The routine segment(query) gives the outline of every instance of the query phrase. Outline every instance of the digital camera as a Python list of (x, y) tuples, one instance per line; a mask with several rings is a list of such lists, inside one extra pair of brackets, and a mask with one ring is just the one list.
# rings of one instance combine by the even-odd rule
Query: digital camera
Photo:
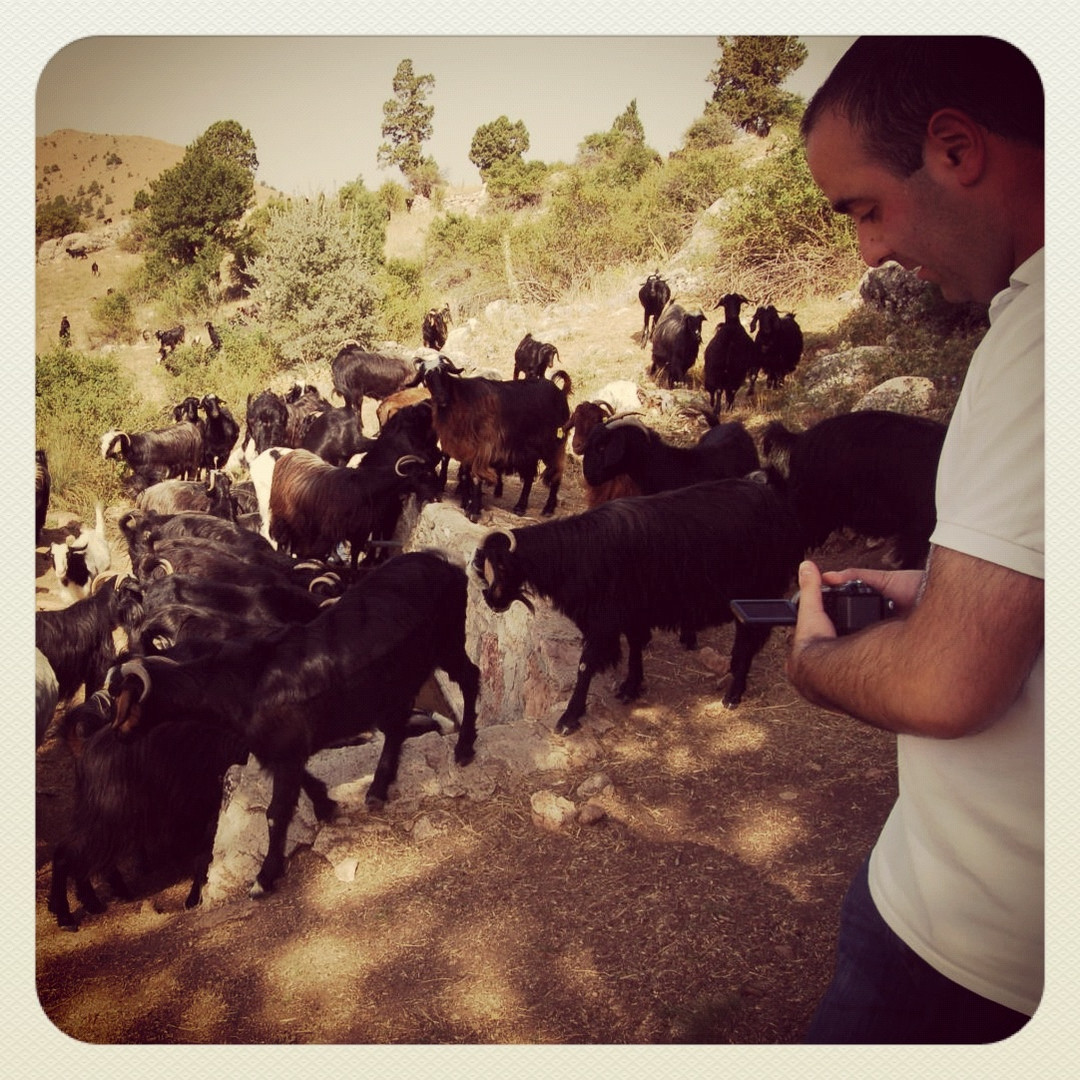
[[(822, 586), (822, 597), (824, 610), (842, 637), (895, 614), (895, 604), (863, 581), (856, 579), (837, 586)], [(731, 600), (731, 609), (739, 621), (749, 624), (764, 625), (794, 625), (797, 618), (798, 593), (792, 600), (774, 599)]]

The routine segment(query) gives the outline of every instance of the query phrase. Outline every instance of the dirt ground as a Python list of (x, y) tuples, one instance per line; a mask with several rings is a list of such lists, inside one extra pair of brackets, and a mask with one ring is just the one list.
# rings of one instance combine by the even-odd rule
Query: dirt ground
[[(139, 880), (136, 899), (81, 918), (78, 933), (60, 931), (46, 909), (51, 852), (67, 821), (74, 765), (66, 745), (50, 739), (37, 752), (36, 989), (42, 1009), (59, 1031), (85, 1043), (238, 1043), (507, 1044), (782, 1043), (797, 1042), (830, 975), (839, 907), (847, 882), (871, 846), (895, 796), (894, 738), (809, 706), (794, 693), (783, 674), (786, 632), (777, 630), (751, 670), (749, 693), (736, 711), (722, 708), (718, 689), (733, 630), (728, 626), (701, 634), (701, 651), (687, 654), (673, 636), (658, 632), (645, 656), (646, 693), (634, 706), (618, 706), (615, 723), (597, 735), (603, 754), (585, 770), (521, 775), (484, 798), (390, 799), (384, 811), (361, 820), (366, 846), (353, 881), (339, 881), (329, 863), (308, 849), (294, 855), (276, 891), (267, 897), (184, 910), (187, 883), (176, 875)], [(581, 397), (611, 378), (637, 378), (648, 360), (637, 344), (641, 316), (628, 277), (623, 294), (530, 325), (539, 338), (554, 325), (563, 365), (573, 371)], [(605, 812), (598, 822), (549, 831), (533, 823), (529, 796), (544, 788), (582, 803), (582, 783)], [(480, 365), (497, 355), (509, 365), (523, 325), (509, 318), (500, 340), (479, 332), (466, 341)], [(840, 537), (818, 555), (824, 566), (878, 565), (882, 551)], [(44, 546), (37, 552), (36, 606), (58, 606), (61, 602)], [(583, 507), (578, 466), (565, 480), (560, 513)], [(154, 359), (136, 348), (120, 360), (140, 368)], [(62, 520), (51, 515), (44, 540), (62, 538)], [(736, 410), (751, 431), (765, 416)], [(47, 268), (39, 270), (39, 298), (48, 296)], [(511, 480), (502, 506), (510, 507), (519, 489)]]

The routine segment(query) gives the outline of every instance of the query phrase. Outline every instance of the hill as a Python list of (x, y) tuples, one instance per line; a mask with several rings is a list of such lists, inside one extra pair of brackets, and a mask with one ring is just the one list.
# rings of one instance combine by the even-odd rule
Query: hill
[[(36, 138), (35, 205), (49, 202), (61, 195), (69, 203), (88, 198), (92, 207), (91, 218), (100, 222), (107, 218), (118, 218), (131, 212), (135, 194), (141, 189), (149, 192), (149, 184), (165, 170), (174, 167), (184, 156), (185, 148), (148, 137), (79, 132), (71, 129), (61, 129)], [(256, 201), (260, 206), (273, 196), (282, 194), (272, 187), (256, 182)]]

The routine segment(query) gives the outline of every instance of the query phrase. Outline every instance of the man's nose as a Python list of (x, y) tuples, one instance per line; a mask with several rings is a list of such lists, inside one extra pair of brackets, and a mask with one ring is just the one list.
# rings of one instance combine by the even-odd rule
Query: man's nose
[(891, 254), (887, 245), (878, 235), (869, 231), (860, 230), (858, 236), (860, 254), (865, 263), (872, 267), (877, 267), (891, 258)]

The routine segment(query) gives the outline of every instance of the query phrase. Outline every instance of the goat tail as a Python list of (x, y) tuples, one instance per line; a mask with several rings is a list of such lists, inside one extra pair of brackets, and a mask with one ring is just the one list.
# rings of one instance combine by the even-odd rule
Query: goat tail
[(570, 375), (564, 370), (560, 369), (553, 372), (550, 380), (560, 391), (567, 399), (572, 393), (572, 383)]

